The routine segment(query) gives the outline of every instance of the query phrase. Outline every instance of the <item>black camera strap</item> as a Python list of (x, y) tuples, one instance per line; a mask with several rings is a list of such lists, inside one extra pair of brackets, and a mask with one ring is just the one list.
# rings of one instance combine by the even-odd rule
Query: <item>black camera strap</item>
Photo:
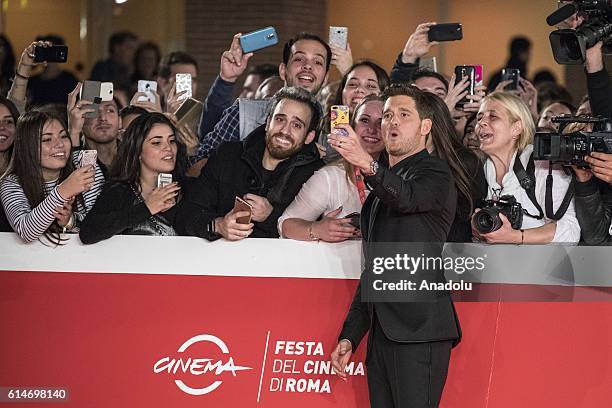
[[(549, 164), (549, 173), (546, 180), (545, 206), (546, 216), (550, 219), (557, 221), (562, 218), (569, 206), (574, 195), (575, 187), (575, 177), (573, 173), (569, 172), (571, 179), (568, 188), (562, 201), (556, 213), (553, 213), (553, 205), (552, 192), (553, 182), (552, 169), (553, 163), (552, 160)], [(533, 161), (532, 156), (529, 160)]]
[[(530, 200), (538, 210), (539, 215), (535, 216), (524, 210), (524, 213), (530, 217), (540, 220), (544, 218), (544, 212), (541, 207), (536, 198), (535, 189), (536, 185), (535, 172), (535, 163), (532, 155), (530, 155), (526, 171), (523, 165), (518, 154), (517, 155), (513, 166), (513, 170), (521, 186), (526, 192)], [(575, 177), (571, 174), (571, 181), (561, 204), (556, 212), (553, 212), (553, 206), (552, 191), (553, 187), (552, 162), (549, 165), (549, 173), (546, 179), (545, 203), (546, 217), (556, 221), (562, 218), (570, 204), (574, 194)]]
[(535, 191), (535, 186), (536, 182), (535, 177), (535, 164), (532, 156), (530, 156), (526, 171), (520, 159), (519, 154), (517, 154), (513, 167), (513, 170), (521, 186), (526, 192), (530, 200), (538, 210), (539, 214), (536, 216), (523, 209), (523, 212), (530, 217), (540, 220), (544, 218), (544, 213), (536, 198)]

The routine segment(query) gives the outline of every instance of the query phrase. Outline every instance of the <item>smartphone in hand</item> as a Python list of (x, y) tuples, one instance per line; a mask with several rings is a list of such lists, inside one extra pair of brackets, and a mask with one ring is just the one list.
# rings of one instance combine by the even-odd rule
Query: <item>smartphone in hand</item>
[(40, 46), (34, 46), (34, 62), (37, 63), (47, 62), (52, 63), (66, 63), (68, 55), (68, 47), (64, 45), (53, 45), (48, 47)]
[(192, 79), (191, 74), (187, 73), (177, 73), (175, 77), (176, 89), (177, 94), (183, 91), (188, 91), (177, 100), (184, 100), (192, 97)]
[(239, 40), (243, 53), (248, 53), (252, 52), (268, 47), (272, 46), (278, 43), (278, 37), (276, 32), (274, 28), (270, 26), (256, 31), (241, 35)]
[(344, 217), (346, 219), (350, 219), (350, 225), (358, 229), (362, 229), (360, 227), (360, 217), (361, 217), (360, 213), (354, 212), (349, 214)]
[[(463, 80), (463, 78), (468, 78), (468, 87), (465, 89), (468, 91), (468, 95), (475, 95), (475, 90), (476, 82), (475, 77), (476, 71), (475, 66), (468, 65), (464, 65), (460, 66), (455, 66), (455, 74), (456, 78), (454, 83), (457, 84)], [(462, 108), (465, 104), (469, 102), (467, 96), (457, 102), (457, 107)]]
[(336, 129), (338, 125), (349, 125), (349, 106), (343, 105), (333, 105), (330, 109), (330, 117), (331, 121), (330, 126), (331, 133), (338, 134), (344, 136), (348, 136), (348, 132), (344, 129)]
[(148, 101), (154, 103), (157, 101), (153, 92), (157, 91), (157, 81), (138, 80), (138, 92), (146, 93), (146, 96), (139, 96), (138, 101)]
[(97, 151), (95, 150), (82, 150), (79, 152), (78, 161), (79, 165), (78, 163), (79, 168), (81, 168), (87, 166), (95, 166), (97, 162)]
[(157, 186), (158, 188), (163, 187), (172, 183), (172, 174), (166, 173), (159, 173), (158, 175), (157, 182)]
[(348, 39), (348, 28), (344, 27), (330, 26), (329, 29), (329, 45), (334, 47), (343, 49), (347, 49)]
[(504, 81), (508, 80), (513, 81), (505, 87), (505, 90), (517, 90), (519, 85), (520, 69), (508, 68), (502, 69), (502, 75), (501, 80)]
[(252, 206), (247, 202), (240, 197), (236, 196), (235, 199), (235, 203), (232, 212), (236, 213), (245, 211), (249, 212), (249, 216), (239, 217), (235, 221), (240, 224), (248, 224), (251, 222), (252, 212)]
[(462, 24), (458, 23), (447, 23), (445, 24), (437, 24), (430, 27), (428, 33), (428, 40), (431, 42), (435, 41), (440, 42), (461, 40), (463, 37), (462, 28)]

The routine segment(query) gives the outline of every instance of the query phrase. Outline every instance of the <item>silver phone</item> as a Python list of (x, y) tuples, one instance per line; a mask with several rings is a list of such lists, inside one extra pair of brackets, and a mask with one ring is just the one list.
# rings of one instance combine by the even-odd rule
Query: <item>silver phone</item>
[(347, 49), (348, 37), (348, 27), (329, 26), (329, 45), (332, 46), (343, 49)]

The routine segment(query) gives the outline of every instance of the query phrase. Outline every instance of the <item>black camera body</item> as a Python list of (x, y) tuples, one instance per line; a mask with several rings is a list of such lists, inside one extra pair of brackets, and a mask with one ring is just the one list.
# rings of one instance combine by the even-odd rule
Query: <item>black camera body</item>
[(497, 230), (502, 227), (502, 222), (499, 216), (500, 213), (505, 215), (508, 219), (513, 229), (517, 230), (521, 228), (523, 220), (523, 209), (520, 203), (517, 202), (515, 197), (511, 195), (503, 195), (497, 200), (485, 200), (481, 210), (473, 215), (472, 219), (475, 229), (482, 234), (489, 233)]
[[(585, 157), (590, 155), (593, 152), (612, 153), (612, 122), (601, 117), (563, 115), (552, 119), (553, 123), (560, 123), (559, 131), (557, 133), (537, 132), (534, 138), (534, 149), (533, 156), (534, 160), (546, 160), (555, 163), (559, 163), (563, 165), (576, 165), (577, 167), (586, 169), (590, 168), (589, 164), (585, 161)], [(571, 123), (589, 123), (594, 124), (596, 128), (601, 129), (590, 132), (580, 131), (567, 134), (563, 134), (563, 130)]]
[(585, 51), (600, 41), (604, 42), (602, 50), (604, 54), (612, 54), (612, 0), (576, 0), (563, 6), (547, 19), (548, 25), (555, 25), (577, 12), (584, 17), (586, 21), (575, 29), (562, 29), (551, 32), (549, 37), (554, 58), (558, 64), (583, 64), (585, 60)]

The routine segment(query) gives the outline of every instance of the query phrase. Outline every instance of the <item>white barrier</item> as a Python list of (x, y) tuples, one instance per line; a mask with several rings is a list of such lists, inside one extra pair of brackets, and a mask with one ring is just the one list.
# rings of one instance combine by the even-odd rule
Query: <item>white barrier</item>
[[(167, 237), (117, 236), (94, 245), (83, 245), (76, 235), (71, 237), (65, 246), (49, 247), (37, 242), (24, 245), (14, 233), (0, 233), (0, 271), (30, 271), (198, 275), (351, 279), (360, 278), (361, 241), (349, 241), (334, 244), (272, 239), (249, 239), (238, 242), (219, 241), (211, 242), (196, 237)], [(535, 246), (461, 244), (446, 244), (445, 255), (455, 257), (486, 257), (486, 269), (481, 273), (466, 273), (460, 277), (470, 282), (612, 287), (612, 252), (609, 247), (594, 247), (547, 245)], [(458, 275), (451, 275), (447, 270), (447, 278), (456, 280)]]

